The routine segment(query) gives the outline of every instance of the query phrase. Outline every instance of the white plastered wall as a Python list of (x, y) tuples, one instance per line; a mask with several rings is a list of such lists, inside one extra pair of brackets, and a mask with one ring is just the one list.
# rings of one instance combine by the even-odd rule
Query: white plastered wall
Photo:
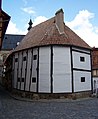
[[(73, 57), (73, 68), (83, 69), (87, 70), (91, 70), (91, 64), (90, 59), (90, 55), (88, 54), (78, 52), (72, 51)], [(85, 59), (84, 60), (86, 61), (82, 62), (80, 61), (80, 57), (84, 57)]]
[(13, 87), (16, 88), (17, 88), (17, 72), (18, 66), (18, 62), (19, 61), (15, 62), (16, 57), (18, 61), (18, 53), (15, 53), (15, 56), (13, 58), (13, 70), (14, 70), (13, 74), (14, 72), (13, 76), (14, 80), (13, 78)]
[(68, 47), (64, 47), (54, 46), (53, 49), (53, 93), (61, 93), (68, 92), (72, 92), (72, 88), (71, 75), (71, 61), (70, 48)]
[[(85, 52), (87, 51), (85, 50), (80, 50), (78, 51), (72, 51), (73, 63), (73, 68), (74, 68), (73, 72), (73, 76), (74, 88), (74, 92), (86, 91), (91, 90), (91, 62), (90, 55), (90, 51)], [(81, 78), (84, 77), (85, 79), (85, 81), (83, 82), (81, 82)], [(84, 57), (84, 61), (82, 61), (81, 62), (80, 57)]]
[(22, 63), (22, 52), (19, 52), (18, 62), (19, 60), (18, 64), (19, 62), (18, 69), (18, 77), (20, 80), (19, 82), (18, 80), (18, 84), (17, 87), (18, 85), (17, 89), (21, 89), (21, 73)]
[(50, 47), (40, 47), (39, 50), (39, 92), (50, 93), (50, 89), (51, 85), (50, 80), (50, 64), (51, 66), (50, 61), (51, 57), (50, 59), (51, 52)]
[(30, 76), (31, 64), (32, 53), (32, 49), (31, 49), (27, 51), (29, 52), (28, 53), (27, 64), (27, 68), (26, 81), (25, 90), (28, 91), (29, 91), (30, 81)]
[[(91, 72), (79, 71), (74, 71), (73, 73), (74, 87), (74, 92), (87, 91), (91, 90)], [(81, 77), (85, 77), (85, 81), (83, 82), (81, 82)]]
[[(24, 85), (25, 75), (26, 63), (26, 59), (25, 61), (23, 60), (22, 61), (22, 74), (21, 79), (22, 77), (21, 82), (21, 90), (24, 90)], [(27, 56), (26, 50), (24, 51), (23, 52), (23, 57), (22, 55), (23, 58), (22, 59), (24, 59), (25, 56), (26, 58)]]
[[(31, 76), (31, 80), (30, 80), (31, 82), (30, 85), (31, 83), (30, 88), (31, 93), (32, 92), (36, 92), (37, 86), (36, 88), (37, 84), (37, 67), (38, 55), (38, 48), (34, 48), (33, 51), (33, 58), (31, 63), (32, 69)], [(36, 82), (32, 82), (32, 79), (33, 77), (36, 78)], [(36, 55), (37, 57), (36, 61), (35, 59), (34, 61), (34, 55)]]

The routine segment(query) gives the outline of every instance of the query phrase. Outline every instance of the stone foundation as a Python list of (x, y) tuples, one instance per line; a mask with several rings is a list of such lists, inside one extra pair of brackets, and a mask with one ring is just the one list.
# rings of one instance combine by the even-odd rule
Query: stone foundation
[(52, 94), (44, 93), (39, 93), (41, 94), (38, 93), (26, 92), (14, 89), (12, 92), (12, 95), (17, 96), (23, 98), (28, 98), (33, 100), (34, 98), (34, 100), (45, 99), (67, 99), (65, 98), (70, 99), (71, 99), (75, 100), (81, 98), (91, 97), (92, 95), (91, 91), (82, 92), (74, 93), (56, 93)]

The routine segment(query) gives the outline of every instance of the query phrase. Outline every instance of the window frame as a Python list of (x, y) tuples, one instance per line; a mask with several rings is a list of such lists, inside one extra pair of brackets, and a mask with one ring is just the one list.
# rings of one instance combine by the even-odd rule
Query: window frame
[(32, 83), (36, 83), (36, 77), (32, 77)]
[(23, 61), (26, 61), (27, 57), (25, 55), (23, 58)]
[(18, 62), (18, 58), (15, 58), (15, 62)]
[(80, 56), (80, 62), (85, 62), (85, 57), (84, 56)]
[(37, 54), (33, 55), (33, 60), (37, 60), (37, 55), (35, 55)]
[(81, 83), (84, 82), (85, 82), (85, 77), (81, 77)]

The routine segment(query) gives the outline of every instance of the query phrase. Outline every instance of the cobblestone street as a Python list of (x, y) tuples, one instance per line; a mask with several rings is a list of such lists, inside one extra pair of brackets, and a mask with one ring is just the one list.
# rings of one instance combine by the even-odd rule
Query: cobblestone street
[(25, 101), (15, 100), (15, 99), (10, 97), (1, 87), (0, 89), (0, 119), (98, 119), (98, 98), (92, 98), (76, 100), (63, 100), (65, 99), (59, 100), (55, 100), (47, 101), (43, 100), (39, 101), (31, 101), (33, 102)]

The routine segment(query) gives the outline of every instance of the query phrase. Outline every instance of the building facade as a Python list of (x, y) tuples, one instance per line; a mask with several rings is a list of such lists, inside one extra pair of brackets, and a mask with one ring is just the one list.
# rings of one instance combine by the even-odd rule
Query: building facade
[(7, 27), (10, 20), (10, 16), (2, 10), (1, 6), (2, 4), (2, 0), (0, 0), (0, 51), (1, 49), (3, 40)]
[(2, 48), (0, 52), (0, 82), (2, 85), (2, 79), (4, 72), (4, 68), (3, 70), (4, 66), (4, 62), (9, 54), (10, 54), (11, 50), (15, 49), (19, 43), (20, 41), (21, 43), (22, 38), (26, 35), (9, 34), (5, 34), (2, 44)]
[(93, 81), (93, 92), (98, 94), (98, 48), (93, 48), (92, 51), (92, 67)]
[(63, 10), (61, 9), (57, 11), (54, 17), (34, 27), (32, 27), (25, 37), (23, 39), (20, 44), (16, 48), (13, 53), (13, 61), (12, 72), (13, 76), (12, 80), (13, 88), (24, 91), (26, 91), (38, 93), (47, 93), (51, 94), (58, 93), (74, 93), (81, 92), (92, 91), (92, 83), (91, 62), (91, 49), (87, 43), (86, 43), (76, 34), (69, 28), (65, 25), (64, 21)]

